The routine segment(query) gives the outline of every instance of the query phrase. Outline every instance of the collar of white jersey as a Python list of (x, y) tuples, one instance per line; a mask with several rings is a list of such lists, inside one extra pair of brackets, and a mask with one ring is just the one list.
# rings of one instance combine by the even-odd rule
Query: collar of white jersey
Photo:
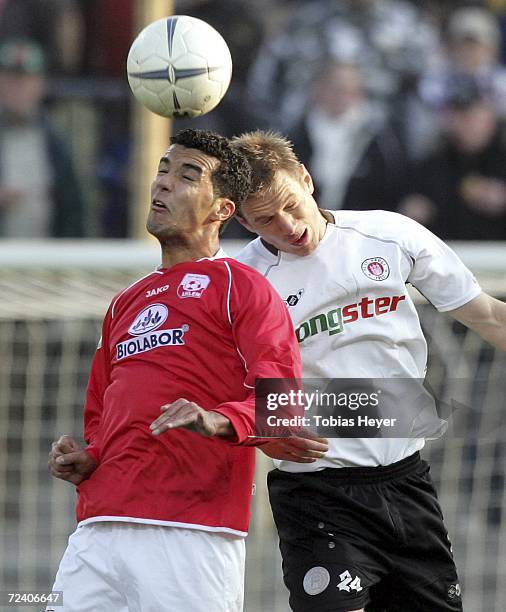
[[(259, 236), (254, 242), (264, 258), (272, 262), (276, 262), (281, 259), (284, 261), (294, 261), (302, 259), (300, 255), (279, 251), (276, 254), (270, 251)], [(336, 226), (336, 218), (335, 211), (325, 210), (324, 212), (328, 213), (332, 218), (334, 222), (327, 221), (326, 227), (324, 235), (314, 250), (310, 254), (303, 257), (303, 259), (307, 260), (313, 257), (317, 257), (322, 246), (329, 240), (329, 236), (332, 235), (333, 231)]]

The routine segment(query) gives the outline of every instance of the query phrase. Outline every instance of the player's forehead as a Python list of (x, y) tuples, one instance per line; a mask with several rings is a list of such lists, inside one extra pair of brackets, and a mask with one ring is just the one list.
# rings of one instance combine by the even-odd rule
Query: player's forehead
[(300, 197), (302, 187), (298, 177), (285, 171), (280, 170), (275, 175), (273, 180), (269, 186), (257, 195), (252, 196), (243, 204), (242, 209), (248, 216), (258, 216), (259, 214), (272, 213)]
[(189, 148), (179, 144), (171, 144), (161, 158), (160, 163), (175, 167), (191, 165), (199, 168), (202, 174), (211, 174), (219, 166), (220, 162), (217, 158), (204, 152), (194, 148)]

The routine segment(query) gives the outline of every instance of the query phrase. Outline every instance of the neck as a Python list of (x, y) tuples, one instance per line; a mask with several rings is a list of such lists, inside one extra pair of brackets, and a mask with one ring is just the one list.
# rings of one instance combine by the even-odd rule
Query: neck
[(160, 241), (162, 252), (162, 268), (169, 268), (177, 264), (189, 261), (194, 261), (203, 258), (210, 257), (214, 257), (220, 248), (218, 237), (216, 235), (215, 239), (207, 241), (204, 243), (194, 244), (190, 241), (183, 238), (180, 239), (176, 238), (166, 241)]
[(327, 223), (334, 223), (335, 221), (333, 215), (329, 212), (325, 210), (321, 209), (319, 209), (320, 214), (323, 218), (325, 222), (322, 229), (323, 229), (323, 234), (322, 234), (320, 239), (324, 237), (323, 236), (325, 232)]
[(278, 250), (278, 249), (266, 241), (261, 237), (260, 239), (262, 243), (267, 249), (268, 250), (275, 255), (277, 255), (279, 251)]

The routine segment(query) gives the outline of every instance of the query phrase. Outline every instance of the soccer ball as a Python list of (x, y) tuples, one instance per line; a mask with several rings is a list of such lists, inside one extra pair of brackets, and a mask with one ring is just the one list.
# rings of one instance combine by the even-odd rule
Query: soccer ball
[(232, 62), (229, 49), (223, 37), (212, 27), (202, 20), (190, 16), (176, 15), (155, 21), (144, 28), (132, 43), (127, 60), (127, 71), (129, 84), (136, 99), (147, 108), (155, 113), (169, 118), (201, 116), (216, 107), (225, 94), (230, 83), (232, 71)]

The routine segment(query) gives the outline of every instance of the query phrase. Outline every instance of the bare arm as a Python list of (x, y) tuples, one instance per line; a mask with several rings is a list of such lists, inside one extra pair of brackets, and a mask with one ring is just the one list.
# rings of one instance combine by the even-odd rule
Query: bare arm
[[(150, 425), (152, 435), (157, 436), (171, 429), (182, 427), (208, 437), (216, 436), (227, 437), (234, 435), (234, 429), (229, 419), (219, 413), (205, 410), (193, 402), (181, 398), (172, 403), (161, 407), (162, 414)], [(277, 459), (282, 459), (300, 463), (311, 463), (322, 457), (328, 449), (328, 441), (323, 438), (314, 438), (293, 437), (264, 443), (259, 447), (267, 456)]]
[(481, 293), (480, 295), (461, 307), (448, 312), (452, 317), (477, 333), (484, 339), (496, 347), (506, 351), (506, 303), (496, 299), (485, 293)]

